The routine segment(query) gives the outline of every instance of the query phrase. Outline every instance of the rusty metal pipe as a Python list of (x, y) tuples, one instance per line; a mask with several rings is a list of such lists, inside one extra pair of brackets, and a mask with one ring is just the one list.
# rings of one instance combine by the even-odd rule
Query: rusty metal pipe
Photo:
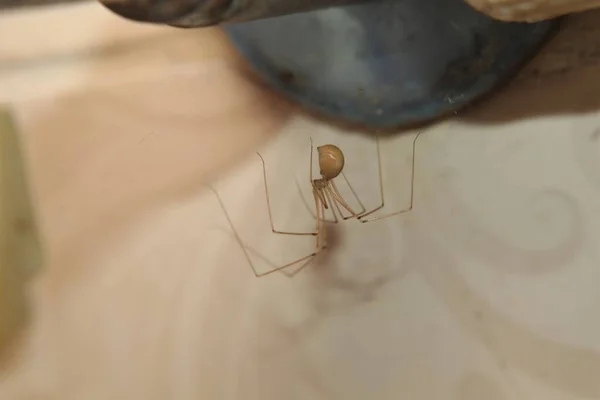
[(117, 14), (128, 19), (143, 22), (162, 24), (185, 28), (202, 27), (247, 21), (285, 15), (365, 1), (366, 0), (98, 0), (106, 7)]

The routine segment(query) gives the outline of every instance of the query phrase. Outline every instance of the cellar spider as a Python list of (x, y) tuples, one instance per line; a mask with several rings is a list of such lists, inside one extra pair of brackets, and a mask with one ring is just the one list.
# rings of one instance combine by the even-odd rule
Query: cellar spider
[[(343, 172), (345, 161), (344, 154), (340, 148), (332, 144), (328, 144), (317, 147), (320, 178), (313, 178), (313, 143), (311, 138), (310, 165), (310, 181), (315, 207), (315, 213), (316, 227), (314, 232), (293, 232), (276, 230), (273, 222), (265, 162), (261, 154), (257, 153), (262, 165), (264, 186), (270, 225), (273, 233), (283, 235), (306, 236), (315, 236), (315, 249), (312, 253), (265, 272), (258, 272), (254, 266), (247, 249), (236, 230), (218, 194), (213, 188), (209, 187), (215, 194), (224, 213), (232, 231), (256, 277), (262, 277), (306, 261), (306, 265), (318, 254), (327, 248), (327, 222), (338, 223), (338, 214), (343, 220), (356, 219), (362, 223), (375, 221), (399, 215), (412, 210), (413, 202), (416, 142), (422, 132), (418, 132), (413, 139), (412, 146), (411, 178), (409, 204), (407, 208), (386, 214), (365, 218), (382, 209), (385, 205), (379, 137), (376, 141), (381, 204), (367, 212)], [(361, 211), (357, 212), (346, 202), (336, 186), (335, 179), (341, 174), (361, 206)], [(324, 219), (326, 209), (331, 209), (334, 221)], [(342, 214), (341, 207), (349, 213), (348, 217)]]

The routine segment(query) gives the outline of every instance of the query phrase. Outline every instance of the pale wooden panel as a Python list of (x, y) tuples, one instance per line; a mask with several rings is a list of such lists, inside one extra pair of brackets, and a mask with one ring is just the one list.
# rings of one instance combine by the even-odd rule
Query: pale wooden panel
[[(94, 2), (75, 5), (54, 7), (50, 9), (36, 9), (32, 11), (0, 15), (0, 102), (9, 102), (37, 96), (52, 96), (87, 87), (119, 85), (125, 82), (145, 80), (149, 77), (156, 79), (164, 75), (165, 70), (176, 69), (184, 74), (193, 71), (198, 61), (213, 59), (228, 61), (237, 61), (237, 57), (218, 28), (202, 30), (179, 30), (134, 23), (121, 19)], [(40, 30), (40, 24), (46, 28)]]
[[(36, 313), (19, 360), (0, 382), (0, 398), (87, 399), (255, 399), (432, 400), (600, 398), (599, 246), (600, 226), (599, 61), (594, 55), (600, 15), (592, 13), (576, 17), (508, 89), (462, 116), (431, 127), (418, 142), (415, 210), (397, 219), (364, 225), (347, 221), (332, 227), (333, 247), (294, 279), (279, 275), (256, 280), (234, 240), (215, 197), (203, 185), (209, 183), (217, 188), (243, 240), (275, 264), (310, 251), (312, 238), (282, 238), (270, 233), (257, 150), (266, 156), (274, 215), (278, 229), (311, 229), (314, 224), (294, 185), (294, 174), (307, 200), (308, 141), (337, 143), (346, 152), (348, 176), (365, 204), (377, 203), (375, 147), (370, 138), (301, 115), (247, 79), (240, 62), (217, 30), (177, 33), (166, 29), (153, 51), (134, 40), (119, 53), (92, 52), (83, 59), (66, 60), (60, 68), (43, 62), (22, 71), (0, 72), (0, 82), (13, 85), (5, 100), (17, 109), (32, 173), (32, 183), (49, 258), (46, 271), (37, 281), (32, 299)], [(404, 207), (408, 198), (411, 135), (402, 135), (383, 146), (387, 207)], [(214, 43), (214, 51), (202, 53), (191, 36), (203, 43)], [(88, 10), (110, 30), (115, 20)], [(90, 41), (102, 47), (101, 28)], [(258, 269), (269, 266), (253, 253)], [(34, 91), (24, 82), (38, 82)]]

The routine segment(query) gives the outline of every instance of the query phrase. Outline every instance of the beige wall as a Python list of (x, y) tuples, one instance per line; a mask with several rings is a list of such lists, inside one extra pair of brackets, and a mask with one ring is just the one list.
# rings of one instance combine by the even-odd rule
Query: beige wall
[[(600, 160), (599, 127), (600, 64), (595, 54), (600, 16), (596, 11), (575, 17), (509, 88), (465, 114), (428, 128), (417, 146), (414, 210), (400, 217), (366, 225), (350, 220), (331, 228), (331, 247), (292, 280), (279, 273), (257, 280), (235, 241), (216, 198), (203, 185), (216, 186), (258, 269), (311, 252), (314, 244), (311, 237), (280, 237), (270, 232), (259, 161), (253, 151), (260, 150), (266, 159), (275, 223), (280, 230), (311, 230), (315, 224), (293, 181), (296, 176), (305, 199), (311, 198), (307, 187), (309, 136), (318, 144), (335, 143), (346, 152), (348, 178), (365, 204), (372, 207), (378, 200), (375, 144), (370, 137), (312, 120), (255, 84), (219, 29), (181, 31), (128, 23), (91, 3), (61, 9), (0, 16), (0, 100), (13, 106), (22, 131), (48, 264), (31, 289), (34, 318), (13, 362), (0, 381), (0, 398), (13, 399), (341, 399), (565, 399), (600, 398), (600, 291)], [(412, 131), (383, 144), (384, 182), (389, 210), (406, 206), (409, 192)]]

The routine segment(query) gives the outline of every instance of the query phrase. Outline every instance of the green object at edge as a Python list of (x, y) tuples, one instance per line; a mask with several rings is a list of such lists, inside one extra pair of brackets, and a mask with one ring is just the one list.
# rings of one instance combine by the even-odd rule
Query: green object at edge
[(42, 266), (42, 254), (31, 196), (29, 190), (25, 162), (18, 132), (9, 112), (0, 108), (0, 362), (6, 357), (16, 336), (26, 324), (28, 319), (28, 296), (26, 296), (26, 283)]

